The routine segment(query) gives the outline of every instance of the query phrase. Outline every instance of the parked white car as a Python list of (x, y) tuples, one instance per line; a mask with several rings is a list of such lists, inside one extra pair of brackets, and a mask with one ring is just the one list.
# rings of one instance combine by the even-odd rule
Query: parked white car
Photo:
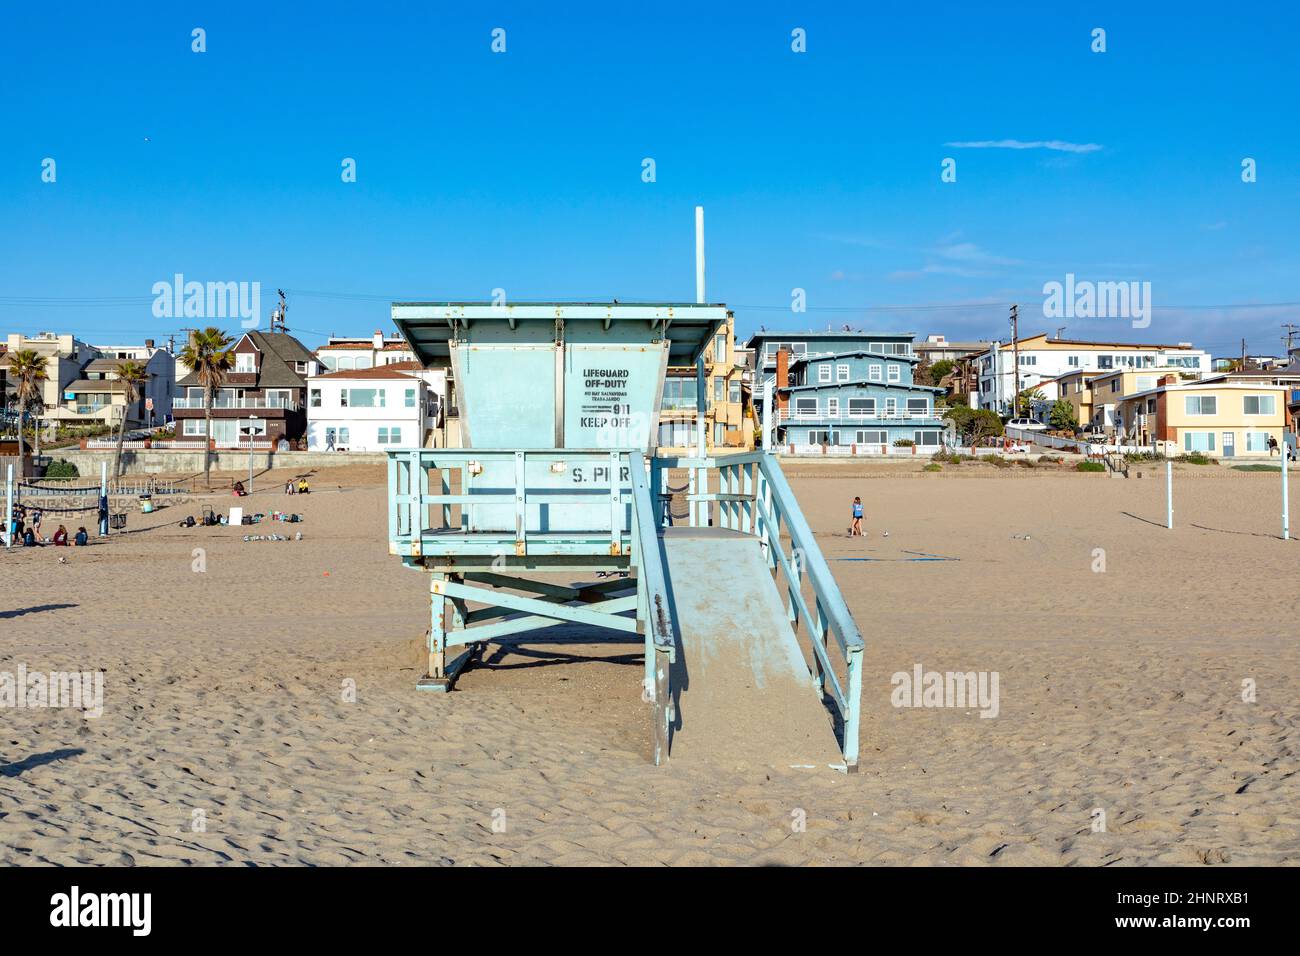
[(1048, 427), (1044, 424), (1029, 418), (1013, 418), (1008, 421), (1005, 427), (1034, 431), (1046, 431)]

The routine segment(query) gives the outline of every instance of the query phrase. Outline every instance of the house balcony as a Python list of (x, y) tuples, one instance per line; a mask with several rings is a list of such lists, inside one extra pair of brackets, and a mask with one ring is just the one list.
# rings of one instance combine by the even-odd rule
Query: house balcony
[[(214, 411), (223, 410), (279, 410), (289, 412), (300, 411), (300, 404), (289, 399), (276, 398), (250, 397), (248, 398), (220, 398), (211, 406)], [(172, 403), (173, 410), (204, 411), (206, 406), (203, 400), (177, 397)]]
[(932, 410), (922, 412), (903, 409), (883, 409), (862, 413), (840, 412), (832, 415), (820, 410), (813, 412), (799, 412), (788, 408), (777, 412), (776, 419), (778, 424), (841, 425), (857, 425), (873, 423), (902, 423), (946, 427), (946, 420)]

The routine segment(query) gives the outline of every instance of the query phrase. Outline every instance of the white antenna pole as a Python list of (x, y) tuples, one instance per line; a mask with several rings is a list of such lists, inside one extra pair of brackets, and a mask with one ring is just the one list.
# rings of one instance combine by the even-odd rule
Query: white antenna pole
[(695, 211), (696, 237), (696, 300), (698, 304), (706, 303), (705, 292), (705, 263), (704, 240), (704, 211), (702, 206), (696, 206)]

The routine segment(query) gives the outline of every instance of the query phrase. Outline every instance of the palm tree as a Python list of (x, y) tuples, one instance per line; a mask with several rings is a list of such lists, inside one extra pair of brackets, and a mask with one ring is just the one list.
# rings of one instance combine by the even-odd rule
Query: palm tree
[(124, 443), (125, 426), (130, 407), (139, 400), (141, 385), (147, 378), (146, 370), (138, 361), (128, 360), (119, 363), (115, 369), (117, 380), (123, 384), (124, 401), (113, 470), (114, 479), (118, 477)]
[[(48, 362), (46, 357), (31, 349), (17, 351), (11, 355), (9, 365), (11, 376), (17, 380), (19, 452), (19, 466), (21, 470), (25, 452), (25, 446), (23, 428), (23, 418), (26, 411), (39, 401), (43, 412), (43, 384), (47, 377), (46, 369)], [(36, 446), (36, 455), (39, 456), (39, 412), (35, 422), (34, 435)]]
[(204, 457), (205, 483), (210, 484), (210, 450), (212, 439), (212, 406), (234, 363), (234, 356), (230, 348), (234, 340), (216, 327), (209, 327), (203, 330), (195, 332), (191, 340), (182, 350), (180, 358), (197, 376), (199, 384), (204, 390), (204, 401), (207, 435)]

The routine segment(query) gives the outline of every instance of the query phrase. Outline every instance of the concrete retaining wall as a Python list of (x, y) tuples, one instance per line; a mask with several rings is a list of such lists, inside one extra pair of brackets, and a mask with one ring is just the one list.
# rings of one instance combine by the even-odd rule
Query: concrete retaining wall
[[(381, 453), (341, 453), (286, 451), (254, 451), (252, 457), (254, 469), (258, 471), (273, 468), (302, 470), (358, 464), (386, 464), (388, 455)], [(123, 450), (123, 463), (126, 474), (190, 474), (202, 472), (204, 465), (203, 452), (199, 450), (150, 449), (140, 450)], [(106, 461), (111, 469), (114, 454), (112, 450), (83, 450), (74, 447), (53, 450), (48, 453), (52, 459), (63, 459), (75, 465), (83, 477), (98, 477), (101, 463)], [(213, 471), (246, 471), (249, 463), (248, 451), (229, 450), (209, 453)]]

